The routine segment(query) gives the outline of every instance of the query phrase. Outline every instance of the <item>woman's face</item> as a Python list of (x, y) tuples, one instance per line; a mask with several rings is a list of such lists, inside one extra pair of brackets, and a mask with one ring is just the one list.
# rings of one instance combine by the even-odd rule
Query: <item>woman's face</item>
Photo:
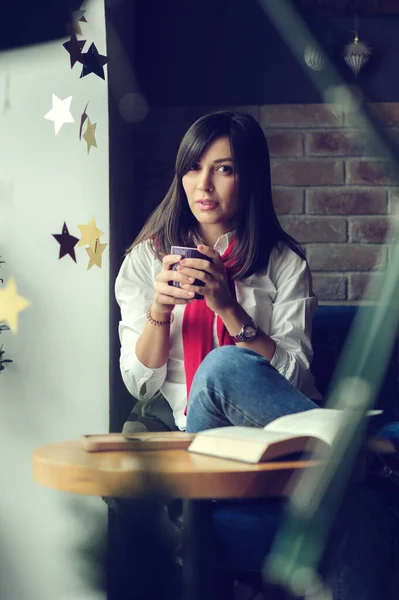
[(205, 239), (216, 238), (234, 228), (234, 219), (237, 214), (239, 206), (238, 201), (238, 179), (233, 162), (230, 144), (228, 137), (222, 137), (217, 139), (209, 146), (200, 159), (182, 178), (182, 184), (191, 210), (199, 225), (199, 229)]

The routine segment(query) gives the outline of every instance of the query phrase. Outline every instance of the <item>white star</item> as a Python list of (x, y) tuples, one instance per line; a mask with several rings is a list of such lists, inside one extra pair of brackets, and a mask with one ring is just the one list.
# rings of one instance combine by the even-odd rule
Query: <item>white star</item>
[(72, 96), (69, 97), (62, 100), (52, 93), (52, 101), (53, 105), (51, 110), (43, 117), (54, 122), (55, 135), (57, 135), (64, 124), (74, 122), (74, 119), (70, 111), (70, 107), (72, 99)]

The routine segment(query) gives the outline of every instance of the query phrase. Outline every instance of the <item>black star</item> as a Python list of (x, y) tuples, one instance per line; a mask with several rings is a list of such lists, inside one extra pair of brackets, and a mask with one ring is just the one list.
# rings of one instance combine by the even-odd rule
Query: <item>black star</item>
[(107, 57), (99, 54), (97, 49), (94, 43), (92, 43), (89, 48), (87, 52), (82, 54), (82, 61), (83, 67), (82, 72), (80, 77), (82, 78), (91, 73), (93, 73), (100, 77), (100, 78), (105, 79), (103, 67), (108, 61)]
[(80, 22), (82, 22), (87, 23), (87, 19), (85, 18), (84, 13), (87, 11), (83, 10), (77, 10), (72, 12), (70, 21), (68, 24), (68, 29), (72, 35), (73, 33), (78, 34), (82, 34), (81, 29), (79, 23)]
[(84, 15), (84, 12), (85, 14), (86, 10), (75, 10), (77, 11), (73, 11), (72, 16), (75, 21), (86, 22), (87, 24), (87, 21)]
[(63, 46), (67, 51), (70, 55), (70, 60), (71, 68), (73, 68), (74, 64), (77, 62), (83, 63), (82, 50), (87, 40), (78, 41), (76, 36), (73, 32), (69, 41), (63, 44)]
[(76, 258), (75, 253), (74, 246), (78, 243), (79, 239), (69, 234), (69, 232), (65, 222), (62, 229), (62, 234), (52, 234), (55, 239), (57, 240), (60, 245), (59, 260), (68, 253), (76, 263)]

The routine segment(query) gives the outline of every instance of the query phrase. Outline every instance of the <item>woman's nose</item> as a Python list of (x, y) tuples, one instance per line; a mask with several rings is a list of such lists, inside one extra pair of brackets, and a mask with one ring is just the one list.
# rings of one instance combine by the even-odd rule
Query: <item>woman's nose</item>
[(204, 172), (200, 174), (198, 181), (197, 186), (199, 190), (203, 190), (205, 191), (213, 189), (212, 180), (211, 175), (208, 173), (204, 173)]

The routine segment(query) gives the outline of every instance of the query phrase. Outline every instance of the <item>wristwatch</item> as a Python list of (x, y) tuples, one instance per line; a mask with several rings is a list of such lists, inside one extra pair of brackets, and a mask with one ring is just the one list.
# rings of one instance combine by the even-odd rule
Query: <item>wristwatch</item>
[(240, 331), (237, 335), (232, 336), (233, 342), (250, 342), (254, 340), (257, 335), (258, 329), (258, 325), (251, 319), (248, 323), (244, 324)]

